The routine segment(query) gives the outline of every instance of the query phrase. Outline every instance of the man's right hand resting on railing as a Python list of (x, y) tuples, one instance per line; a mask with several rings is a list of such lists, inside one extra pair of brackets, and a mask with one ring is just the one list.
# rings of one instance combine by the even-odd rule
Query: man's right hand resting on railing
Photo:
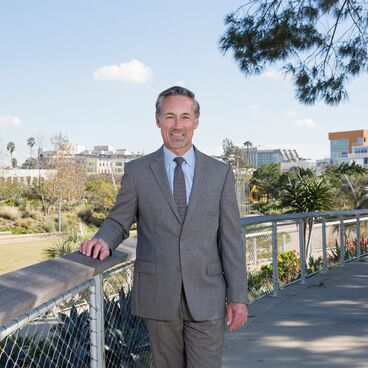
[(83, 255), (94, 258), (95, 259), (103, 260), (107, 258), (110, 254), (110, 249), (108, 245), (104, 240), (100, 239), (90, 239), (92, 240), (84, 241), (80, 246), (80, 251)]

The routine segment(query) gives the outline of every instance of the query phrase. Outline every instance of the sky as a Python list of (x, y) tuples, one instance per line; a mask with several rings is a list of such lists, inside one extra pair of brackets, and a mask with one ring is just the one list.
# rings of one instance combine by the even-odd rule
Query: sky
[(219, 51), (218, 40), (225, 31), (224, 17), (245, 2), (230, 0), (190, 0), (177, 2), (165, 0), (148, 1), (86, 0), (40, 1), (2, 0), (0, 7), (0, 152), (5, 163), (10, 159), (5, 147), (10, 140), (17, 146), (14, 155), (20, 163), (30, 154), (25, 140), (32, 135), (43, 149), (51, 149), (50, 137), (58, 133), (66, 135), (72, 143), (92, 149), (94, 145), (111, 145), (116, 149), (125, 147), (128, 151), (149, 153), (157, 149), (162, 143), (160, 132), (155, 124), (154, 106), (158, 93), (173, 85), (182, 85), (194, 91), (201, 106), (200, 124), (194, 135), (194, 145), (207, 154), (220, 154), (223, 139), (228, 138), (238, 145), (248, 141), (259, 148), (277, 148), (296, 149), (302, 158), (319, 159), (329, 156), (328, 132), (368, 128), (367, 113), (367, 100), (368, 80), (365, 73), (348, 84), (349, 101), (336, 107), (329, 107), (320, 102), (313, 106), (304, 106), (296, 100), (291, 79), (285, 79), (274, 66), (257, 77), (245, 77), (234, 62), (231, 53), (224, 55)]

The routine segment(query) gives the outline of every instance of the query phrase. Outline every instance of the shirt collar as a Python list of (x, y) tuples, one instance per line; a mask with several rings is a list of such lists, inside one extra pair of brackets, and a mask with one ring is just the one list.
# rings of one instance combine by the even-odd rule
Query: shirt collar
[[(185, 160), (186, 164), (187, 164), (191, 167), (194, 165), (195, 161), (195, 155), (194, 148), (193, 144), (190, 149), (182, 156)], [(166, 165), (167, 164), (175, 164), (175, 162), (173, 161), (177, 156), (165, 146), (163, 146), (164, 157)]]

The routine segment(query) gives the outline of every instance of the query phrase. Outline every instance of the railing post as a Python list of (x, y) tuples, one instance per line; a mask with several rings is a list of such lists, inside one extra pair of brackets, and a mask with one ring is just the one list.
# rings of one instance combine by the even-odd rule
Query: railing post
[(344, 267), (345, 256), (345, 252), (344, 235), (344, 222), (343, 217), (340, 217), (339, 233), (340, 245), (340, 267)]
[(279, 293), (279, 287), (278, 266), (278, 259), (277, 238), (277, 222), (275, 221), (273, 222), (272, 223), (272, 253), (273, 273), (273, 297), (277, 297)]
[(361, 246), (360, 242), (361, 238), (360, 223), (360, 214), (356, 215), (356, 256), (358, 261), (360, 260), (361, 256)]
[(94, 277), (94, 285), (91, 286), (91, 295), (90, 299), (91, 303), (90, 308), (90, 341), (91, 355), (90, 368), (105, 368), (104, 336), (104, 307), (103, 284), (103, 275), (99, 274)]
[(286, 244), (286, 233), (284, 232), (280, 235), (282, 235), (281, 242), (281, 252), (283, 253), (285, 252)]
[(257, 240), (255, 236), (253, 237), (252, 238), (252, 243), (253, 253), (254, 267), (256, 268), (258, 264), (257, 246)]
[(326, 229), (326, 224), (325, 219), (322, 219), (322, 241), (323, 259), (323, 273), (327, 273), (328, 269), (327, 256), (327, 248)]
[(305, 250), (304, 233), (304, 229), (305, 225), (304, 220), (299, 220), (299, 244), (301, 268), (301, 284), (306, 284), (306, 263)]

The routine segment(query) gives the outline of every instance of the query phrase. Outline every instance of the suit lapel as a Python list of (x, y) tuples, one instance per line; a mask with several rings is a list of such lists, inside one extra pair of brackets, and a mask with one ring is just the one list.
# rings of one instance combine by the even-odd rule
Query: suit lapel
[(175, 215), (180, 223), (182, 222), (181, 218), (178, 212), (169, 184), (166, 171), (164, 160), (164, 156), (162, 147), (156, 152), (153, 163), (150, 166), (152, 171), (163, 194), (165, 198), (168, 202)]
[(206, 181), (208, 177), (208, 166), (206, 161), (206, 157), (199, 151), (195, 148), (196, 159), (195, 166), (195, 170), (193, 180), (193, 184), (190, 199), (187, 210), (183, 226), (184, 227), (189, 223), (197, 205), (201, 202), (201, 194), (206, 186)]

